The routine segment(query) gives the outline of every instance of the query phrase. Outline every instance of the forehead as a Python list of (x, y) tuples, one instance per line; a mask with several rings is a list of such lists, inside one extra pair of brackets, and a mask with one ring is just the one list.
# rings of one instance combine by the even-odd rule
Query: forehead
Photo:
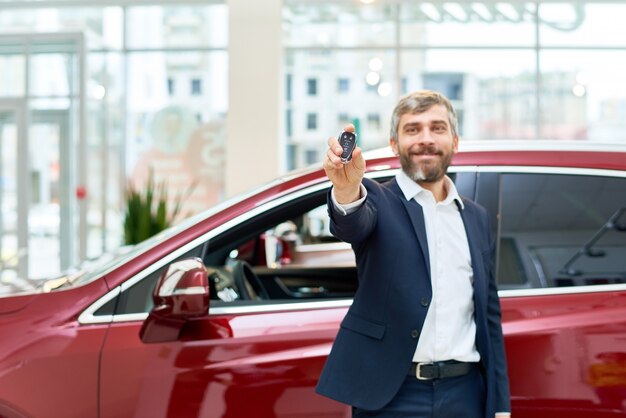
[(399, 125), (402, 126), (409, 123), (416, 123), (427, 124), (435, 122), (443, 122), (447, 124), (449, 123), (449, 117), (447, 109), (444, 105), (433, 105), (427, 110), (421, 113), (406, 113), (401, 116)]

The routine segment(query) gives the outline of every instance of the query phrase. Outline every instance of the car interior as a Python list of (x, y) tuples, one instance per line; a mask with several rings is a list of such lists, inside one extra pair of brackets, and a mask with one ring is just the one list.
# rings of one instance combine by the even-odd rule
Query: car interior
[(351, 298), (355, 293), (358, 282), (353, 252), (348, 244), (339, 241), (330, 234), (328, 216), (326, 210), (326, 191), (320, 191), (281, 208), (249, 221), (237, 229), (212, 241), (209, 245), (205, 262), (213, 272), (209, 277), (211, 299), (220, 302), (232, 302), (238, 300), (264, 301), (269, 299), (274, 303), (281, 301), (290, 302), (297, 300)]

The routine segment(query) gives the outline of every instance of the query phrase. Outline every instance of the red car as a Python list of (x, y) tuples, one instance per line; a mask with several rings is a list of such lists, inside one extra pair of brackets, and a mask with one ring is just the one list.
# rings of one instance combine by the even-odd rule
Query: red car
[[(0, 295), (0, 417), (26, 417), (238, 417), (350, 417), (348, 407), (314, 394), (315, 384), (358, 282), (351, 248), (329, 235), (325, 199), (329, 183), (320, 168), (287, 175), (257, 192), (223, 204), (189, 220), (114, 258), (47, 282), (31, 292)], [(460, 193), (481, 203), (493, 216), (493, 228), (498, 238), (497, 263), (514, 418), (617, 417), (626, 414), (626, 146), (604, 146), (588, 142), (462, 142), (450, 171)], [(388, 150), (368, 155), (368, 177), (383, 181), (395, 175), (400, 165)]]

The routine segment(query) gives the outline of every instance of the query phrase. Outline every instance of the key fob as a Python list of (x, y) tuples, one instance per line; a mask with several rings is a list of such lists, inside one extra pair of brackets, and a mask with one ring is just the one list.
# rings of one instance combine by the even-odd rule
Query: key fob
[(342, 153), (340, 157), (341, 158), (341, 162), (345, 164), (352, 160), (352, 154), (357, 144), (356, 138), (356, 134), (348, 131), (343, 131), (339, 137), (339, 143), (342, 148)]

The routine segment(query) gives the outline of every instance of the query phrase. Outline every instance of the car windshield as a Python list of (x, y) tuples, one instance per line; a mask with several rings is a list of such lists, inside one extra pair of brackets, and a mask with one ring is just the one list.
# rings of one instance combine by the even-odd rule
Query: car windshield
[[(124, 246), (113, 252), (105, 254), (94, 260), (88, 260), (82, 263), (76, 268), (69, 270), (62, 276), (56, 279), (49, 280), (47, 285), (52, 288), (46, 290), (54, 290), (59, 287), (76, 286), (84, 285), (114, 269), (124, 264), (130, 260), (145, 252), (157, 244), (170, 238), (198, 221), (197, 217), (193, 217), (177, 225), (171, 227), (148, 239), (138, 244), (131, 246)], [(201, 217), (204, 218), (208, 215), (204, 212)], [(54, 285), (57, 280), (58, 284)]]
[(5, 280), (0, 283), (0, 297), (9, 295), (48, 292), (84, 285), (98, 278), (148, 250), (159, 243), (166, 240), (199, 221), (198, 217), (204, 218), (211, 215), (214, 210), (209, 210), (203, 214), (190, 218), (175, 226), (171, 227), (148, 239), (136, 245), (128, 245), (120, 247), (114, 251), (105, 253), (93, 259), (86, 260), (77, 265), (66, 270), (55, 276), (44, 279), (27, 279), (14, 277), (9, 281)]
[(76, 268), (69, 270), (57, 278), (48, 280), (44, 285), (43, 291), (49, 291), (72, 286), (79, 286), (90, 282), (145, 252), (159, 243), (167, 240), (184, 230), (249, 197), (254, 194), (285, 181), (285, 177), (267, 183), (263, 186), (252, 191), (229, 199), (205, 211), (186, 219), (179, 223), (136, 245), (122, 247), (114, 252), (103, 255), (94, 260), (89, 260), (82, 263)]

